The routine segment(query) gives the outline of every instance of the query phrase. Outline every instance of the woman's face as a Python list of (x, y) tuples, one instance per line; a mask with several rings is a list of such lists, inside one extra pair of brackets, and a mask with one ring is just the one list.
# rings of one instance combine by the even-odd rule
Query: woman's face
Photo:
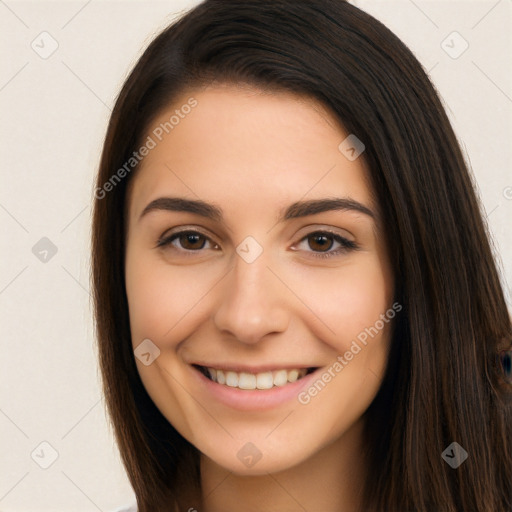
[(267, 93), (246, 87), (216, 85), (185, 95), (157, 118), (146, 136), (141, 166), (129, 186), (126, 258), (126, 282), (134, 356), (142, 381), (153, 401), (170, 423), (211, 461), (237, 474), (259, 474), (283, 470), (303, 462), (356, 427), (380, 386), (388, 352), (394, 286), (384, 236), (378, 227), (379, 211), (373, 200), (363, 157), (356, 157), (361, 148), (352, 137), (339, 146), (348, 136), (318, 103), (286, 93)]

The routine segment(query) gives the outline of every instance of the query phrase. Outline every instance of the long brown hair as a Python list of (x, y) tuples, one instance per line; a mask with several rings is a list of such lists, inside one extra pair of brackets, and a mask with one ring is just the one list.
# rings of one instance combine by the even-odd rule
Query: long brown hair
[[(369, 473), (363, 510), (381, 512), (510, 512), (512, 508), (512, 390), (496, 360), (498, 352), (512, 345), (512, 329), (480, 206), (456, 137), (430, 80), (408, 48), (380, 22), (348, 3), (340, 0), (276, 1), (207, 0), (193, 9), (154, 39), (131, 72), (118, 97), (108, 126), (97, 181), (92, 243), (92, 276), (100, 362), (106, 402), (124, 464), (137, 498), (139, 512), (151, 512), (179, 508), (185, 487), (200, 493), (198, 451), (175, 430), (154, 405), (139, 378), (132, 350), (124, 275), (126, 188), (136, 170), (118, 173), (142, 143), (152, 120), (184, 90), (215, 80), (230, 83), (247, 83), (263, 89), (291, 91), (322, 101), (347, 130), (363, 141), (373, 189), (381, 208), (392, 257), (398, 300), (404, 309), (396, 320), (387, 370), (380, 391), (365, 414), (366, 458)], [(454, 470), (440, 455), (454, 441), (468, 453), (468, 459)]]

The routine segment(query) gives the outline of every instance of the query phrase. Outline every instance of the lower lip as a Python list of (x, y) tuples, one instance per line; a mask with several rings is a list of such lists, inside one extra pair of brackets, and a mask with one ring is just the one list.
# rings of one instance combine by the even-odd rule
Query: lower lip
[(198, 369), (191, 367), (193, 372), (198, 380), (202, 389), (203, 393), (212, 397), (217, 401), (231, 408), (246, 411), (259, 411), (271, 409), (290, 402), (292, 400), (296, 399), (302, 389), (308, 387), (311, 383), (315, 379), (320, 368), (298, 380), (280, 387), (276, 386), (267, 390), (244, 390), (219, 384), (209, 379), (201, 373)]

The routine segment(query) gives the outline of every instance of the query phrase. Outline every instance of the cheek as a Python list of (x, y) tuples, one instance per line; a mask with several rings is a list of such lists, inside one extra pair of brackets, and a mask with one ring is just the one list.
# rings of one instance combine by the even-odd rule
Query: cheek
[(134, 345), (140, 342), (140, 338), (158, 339), (173, 326), (177, 300), (179, 286), (169, 286), (169, 279), (166, 275), (166, 268), (157, 262), (148, 254), (128, 246), (127, 252), (125, 277), (132, 339)]
[(213, 286), (215, 282), (215, 274), (202, 272), (199, 278), (197, 271), (185, 266), (177, 267), (172, 267), (149, 252), (128, 249), (126, 263), (126, 287), (129, 309), (130, 324), (133, 344), (138, 344), (143, 339), (148, 338), (154, 340), (159, 346), (176, 344), (182, 334), (187, 335), (181, 332), (191, 319), (201, 312), (201, 300)]
[[(331, 362), (319, 376), (318, 380), (300, 394), (299, 403), (307, 405), (311, 417), (323, 415), (329, 417), (332, 424), (341, 425), (358, 417), (364, 412), (375, 396), (381, 384), (388, 358), (390, 335), (393, 319), (401, 308), (395, 309), (393, 302), (393, 282), (390, 271), (378, 258), (369, 256), (329, 274), (309, 282), (310, 288), (314, 292), (309, 294), (311, 308), (318, 312), (321, 319), (334, 333), (324, 329), (316, 331), (317, 336), (334, 350)], [(334, 402), (338, 407), (331, 407)]]
[[(382, 327), (381, 316), (392, 306), (393, 292), (393, 287), (390, 273), (377, 257), (369, 254), (364, 257), (360, 257), (351, 264), (334, 269), (329, 269), (323, 274), (316, 271), (309, 276), (303, 275), (300, 294), (308, 298), (306, 304), (328, 328), (317, 332), (318, 337), (335, 349), (340, 354), (350, 349), (351, 342), (363, 333), (361, 337), (378, 322), (379, 331), (386, 331)], [(375, 334), (371, 339), (383, 338)]]
[(161, 278), (161, 273), (142, 258), (138, 257), (134, 254), (127, 253), (133, 257), (127, 257), (126, 272), (126, 289), (129, 308), (129, 316), (133, 343), (137, 344), (141, 338), (155, 339), (165, 328), (168, 319), (165, 313), (167, 309), (166, 303), (168, 294), (165, 280)]

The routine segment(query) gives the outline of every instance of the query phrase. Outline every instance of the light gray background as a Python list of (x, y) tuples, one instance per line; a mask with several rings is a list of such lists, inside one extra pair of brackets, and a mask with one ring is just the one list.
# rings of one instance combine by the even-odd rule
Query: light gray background
[[(89, 234), (94, 175), (109, 114), (123, 79), (153, 36), (183, 10), (198, 2), (184, 1), (138, 1), (28, 2), (0, 0), (0, 36), (3, 57), (0, 73), (0, 125), (2, 185), (0, 189), (1, 256), (0, 279), (1, 342), (0, 447), (0, 511), (109, 511), (134, 499), (107, 423), (99, 383), (92, 325), (89, 288)], [(512, 138), (512, 0), (466, 1), (432, 1), (425, 0), (371, 1), (353, 2), (377, 17), (405, 41), (430, 73), (438, 89), (473, 169), (502, 268), (508, 301), (511, 305), (512, 251), (509, 220), (512, 216), (511, 142)], [(31, 249), (45, 236), (57, 247), (56, 255), (41, 248)], [(55, 44), (59, 46), (52, 55), (47, 55)]]

